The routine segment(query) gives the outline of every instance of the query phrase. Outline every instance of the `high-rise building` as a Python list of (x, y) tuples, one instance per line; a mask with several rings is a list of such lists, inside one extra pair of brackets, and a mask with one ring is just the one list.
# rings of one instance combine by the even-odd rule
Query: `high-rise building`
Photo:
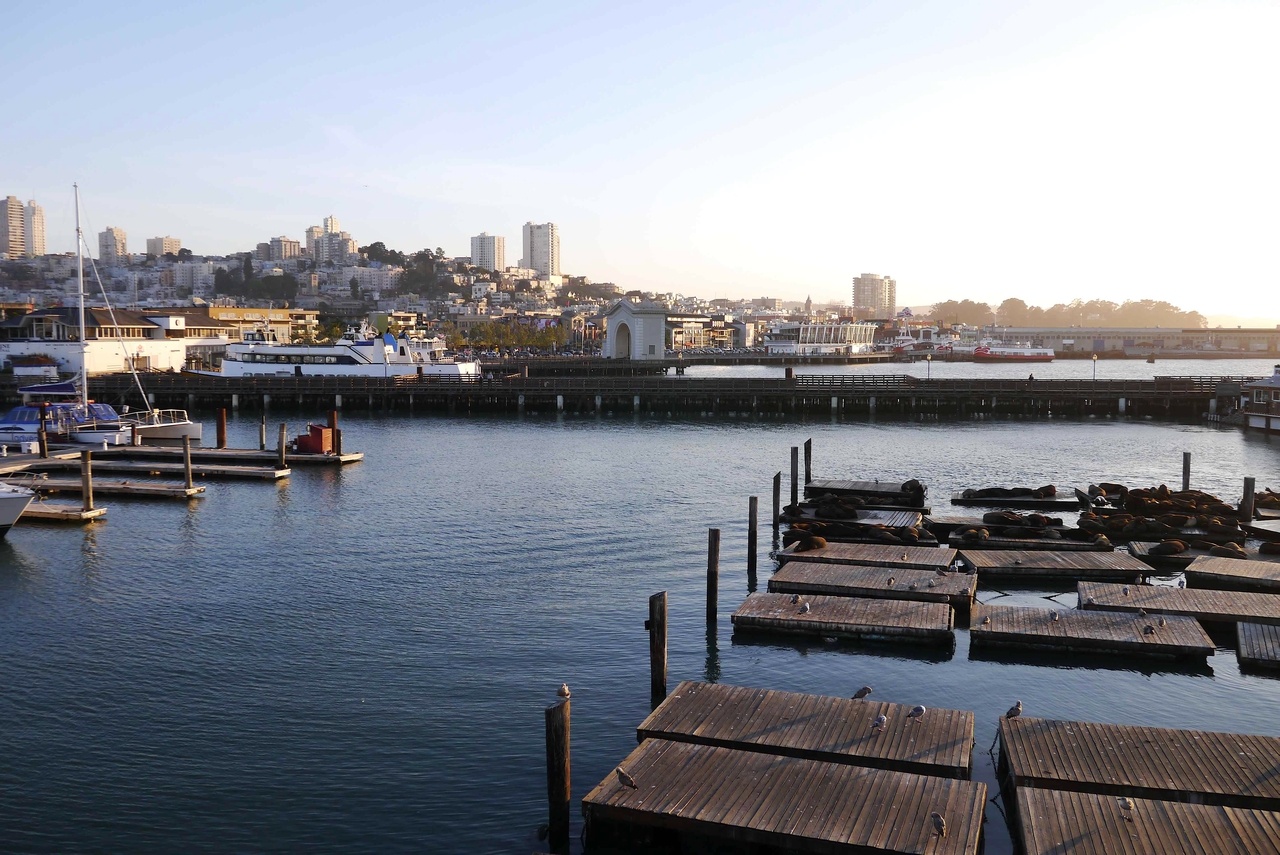
[(26, 253), (25, 222), (25, 208), (19, 199), (14, 196), (8, 196), (0, 205), (0, 253), (5, 253), (10, 260), (20, 258)]
[(285, 236), (278, 236), (271, 239), (269, 245), (269, 259), (275, 261), (285, 260), (297, 257), (301, 254), (301, 246), (300, 242), (290, 239)]
[(181, 247), (181, 239), (170, 236), (148, 238), (146, 242), (147, 253), (158, 258), (168, 253), (177, 254)]
[(485, 270), (501, 272), (505, 269), (505, 238), (501, 236), (492, 236), (482, 232), (480, 235), (471, 237), (471, 258), (472, 264)]
[(29, 200), (24, 210), (25, 218), (25, 237), (26, 255), (33, 257), (46, 255), (46, 243), (44, 209), (33, 200)]
[(128, 255), (127, 244), (127, 238), (125, 230), (117, 227), (109, 227), (99, 234), (99, 261), (108, 265), (118, 264), (126, 260)]
[(863, 273), (860, 277), (853, 277), (853, 309), (858, 310), (867, 310), (872, 318), (893, 318), (896, 310), (896, 281), (889, 277), (871, 273)]
[(527, 221), (523, 228), (523, 256), (520, 266), (533, 269), (546, 276), (560, 274), (560, 252), (558, 232), (554, 223), (535, 224)]
[(337, 218), (333, 214), (323, 219), (323, 230), (325, 234), (337, 233), (341, 230)]

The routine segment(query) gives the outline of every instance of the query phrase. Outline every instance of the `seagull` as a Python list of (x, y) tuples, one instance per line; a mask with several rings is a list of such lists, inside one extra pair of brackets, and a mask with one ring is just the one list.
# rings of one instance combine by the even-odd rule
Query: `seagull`
[(1055, 611), (1051, 612), (1051, 620), (1056, 622), (1060, 621), (1060, 616), (1059, 612), (1055, 610)]
[(1097, 601), (1093, 596), (1089, 596), (1085, 602), (1089, 605), (1095, 605)]
[(871, 726), (871, 729), (878, 732), (882, 732), (887, 725), (887, 715), (881, 714), (876, 716)]
[(1132, 813), (1135, 809), (1135, 805), (1132, 799), (1128, 797), (1118, 797), (1117, 802), (1122, 812), (1123, 817), (1125, 821), (1132, 822)]
[(937, 583), (935, 579), (929, 579), (927, 583), (927, 587), (932, 588), (936, 587)]
[(800, 605), (799, 614), (807, 614), (810, 610), (810, 604), (806, 601)]
[(1139, 608), (1136, 614), (1140, 617), (1146, 617), (1147, 613), (1144, 608)]
[(1149, 623), (1144, 626), (1143, 633), (1145, 635), (1151, 635), (1155, 634), (1155, 627)]
[(918, 589), (918, 584), (914, 582), (913, 582), (908, 586), (909, 590), (914, 591)]
[(566, 699), (570, 699), (570, 690), (566, 683), (562, 683), (557, 691), (557, 695), (562, 698)]
[(906, 561), (908, 558), (908, 552), (904, 550), (902, 554), (901, 559), (902, 561)]
[(1016, 558), (1011, 562), (1015, 565), (1020, 565), (1023, 563), (1021, 558)]
[(1007, 720), (1017, 718), (1022, 713), (1023, 707), (1021, 700), (1017, 700), (1013, 706), (1006, 712), (1005, 717)]
[(638, 785), (632, 776), (625, 771), (620, 765), (615, 771), (618, 779), (623, 786), (632, 789), (638, 789)]
[(890, 588), (894, 585), (895, 581), (895, 577), (891, 576), (887, 578), (887, 584)]
[(1164, 616), (1160, 616), (1158, 620), (1158, 625), (1163, 628), (1168, 624)]
[(927, 710), (925, 706), (921, 705), (915, 705), (907, 715), (907, 718), (913, 720), (917, 723), (923, 718)]
[(874, 691), (870, 685), (865, 685), (856, 691), (852, 698), (856, 700), (865, 698)]
[(933, 826), (939, 837), (945, 838), (947, 833), (947, 828), (945, 818), (939, 813), (935, 811), (930, 814)]
[(988, 625), (991, 623), (991, 619), (990, 615), (984, 615), (981, 621), (981, 625)]
[(1185, 578), (1179, 578), (1177, 585), (1178, 588), (1186, 588), (1186, 582)]
[(1130, 589), (1127, 585), (1122, 587), (1122, 591), (1121, 592), (1123, 596), (1128, 597), (1130, 594)]
[(792, 595), (791, 602), (793, 604), (798, 604), (800, 601), (800, 597), (798, 593)]

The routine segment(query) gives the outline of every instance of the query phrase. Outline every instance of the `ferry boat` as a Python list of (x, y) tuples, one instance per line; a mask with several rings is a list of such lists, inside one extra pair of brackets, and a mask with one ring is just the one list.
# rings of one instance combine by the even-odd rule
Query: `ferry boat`
[(267, 329), (250, 331), (244, 340), (228, 344), (219, 372), (202, 372), (224, 377), (279, 376), (336, 376), (387, 377), (407, 375), (426, 375), (450, 378), (472, 379), (480, 376), (480, 363), (454, 360), (443, 356), (443, 342), (438, 339), (410, 339), (406, 334), (398, 338), (389, 333), (380, 334), (365, 322), (359, 330), (350, 327), (342, 337), (330, 344), (309, 345), (280, 343)]
[(981, 363), (1042, 363), (1054, 361), (1055, 353), (1053, 349), (1019, 344), (1011, 345), (991, 343), (984, 343), (974, 348), (972, 356), (973, 361)]

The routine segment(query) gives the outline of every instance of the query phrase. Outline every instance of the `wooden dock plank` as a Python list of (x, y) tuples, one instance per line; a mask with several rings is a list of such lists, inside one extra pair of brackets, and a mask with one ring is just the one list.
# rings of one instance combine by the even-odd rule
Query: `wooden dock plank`
[(1002, 756), (1014, 786), (1089, 792), (1105, 795), (1212, 804), (1268, 810), (1280, 810), (1280, 737), (1056, 720), (1023, 716), (1012, 720), (1001, 718), (998, 725)]
[[(1217, 557), (1207, 548), (1189, 547), (1184, 552), (1168, 555), (1150, 554), (1159, 541), (1132, 541), (1126, 545), (1131, 554), (1155, 568), (1167, 573), (1180, 572), (1198, 558), (1205, 557)], [(1268, 555), (1260, 553), (1257, 548), (1244, 545), (1244, 553), (1248, 561), (1258, 561), (1280, 565), (1280, 555)]]
[(818, 636), (877, 640), (886, 639), (950, 644), (954, 641), (952, 610), (947, 604), (881, 599), (823, 596), (809, 596), (801, 598), (811, 606), (807, 613), (801, 613), (801, 605), (792, 603), (792, 595), (756, 592), (748, 597), (731, 618), (735, 630), (759, 631)]
[(1115, 579), (1136, 581), (1151, 571), (1149, 566), (1131, 555), (1120, 552), (1087, 553), (1031, 550), (1024, 551), (971, 549), (965, 547), (959, 551), (959, 561), (981, 576), (1017, 578)]
[(781, 518), (787, 522), (828, 522), (897, 527), (918, 527), (923, 521), (923, 515), (918, 509), (869, 509), (859, 508), (857, 518), (823, 516), (811, 508), (803, 508), (800, 513), (784, 512)]
[(1280, 519), (1272, 519), (1268, 520), (1258, 520), (1242, 523), (1242, 527), (1248, 534), (1263, 540), (1280, 541)]
[(1021, 787), (1017, 793), (1019, 837), (1024, 855), (1083, 855), (1090, 852), (1111, 855), (1273, 855), (1280, 853), (1280, 812), (1134, 798), (1134, 811), (1123, 811), (1115, 797), (1097, 794)]
[(804, 560), (787, 561), (768, 581), (768, 591), (778, 593), (790, 593), (945, 602), (957, 608), (969, 608), (977, 588), (977, 575), (900, 567), (870, 567), (854, 565), (817, 563)]
[(1241, 622), (1237, 626), (1237, 653), (1240, 664), (1269, 669), (1280, 669), (1280, 626)]
[(1082, 504), (1078, 497), (1072, 492), (1057, 491), (1055, 497), (1035, 498), (1030, 496), (1014, 497), (966, 497), (963, 492), (953, 493), (950, 500), (952, 505), (958, 506), (975, 507), (1003, 508), (1025, 510), (1080, 509)]
[(1268, 624), (1280, 624), (1280, 595), (1260, 593), (1177, 588), (1162, 586), (1135, 585), (1129, 586), (1105, 583), (1080, 581), (1077, 585), (1078, 608), (1126, 611), (1144, 610), (1150, 613), (1187, 616), (1214, 622), (1232, 622), (1245, 621)]
[[(208, 464), (258, 465), (271, 466), (279, 459), (276, 449), (200, 448), (191, 448), (192, 461)], [(128, 460), (157, 460), (182, 461), (184, 451), (179, 447), (157, 446), (117, 446), (104, 451), (95, 451), (94, 459), (113, 458)], [(287, 452), (286, 463), (292, 466), (339, 466), (363, 460), (364, 452), (345, 452), (341, 455)]]
[[(194, 476), (209, 478), (233, 478), (267, 480), (277, 480), (291, 476), (291, 470), (270, 467), (212, 464), (192, 461), (192, 471)], [(129, 473), (144, 475), (184, 475), (186, 465), (181, 462), (113, 460), (95, 458), (92, 463), (92, 472)], [(32, 466), (32, 471), (79, 471), (80, 461), (50, 460)]]
[[(659, 738), (917, 773), (967, 779), (972, 765), (973, 715), (970, 711), (930, 709), (920, 723), (906, 719), (911, 706), (867, 699), (857, 700), (684, 680), (637, 728), (637, 739)], [(872, 721), (882, 713), (889, 720), (883, 733), (871, 729)]]
[(1108, 542), (1081, 541), (1068, 539), (1032, 538), (1018, 538), (1002, 536), (991, 536), (978, 540), (972, 540), (965, 538), (948, 538), (948, 546), (962, 550), (968, 549), (1012, 551), (1019, 550), (1068, 552), (1099, 552), (1108, 553), (1114, 551), (1114, 545)]
[[(207, 490), (204, 486), (196, 486), (188, 488), (181, 484), (169, 484), (157, 482), (131, 481), (113, 481), (94, 478), (93, 491), (95, 495), (108, 495), (127, 496), (137, 498), (165, 498), (188, 499), (199, 497)], [(47, 478), (36, 482), (32, 488), (41, 494), (59, 493), (82, 494), (82, 484), (80, 479), (57, 479)]]
[[(1176, 616), (1165, 619), (1166, 625), (1160, 627), (1157, 618), (1140, 617), (1133, 613), (975, 604), (971, 610), (970, 641), (975, 646), (990, 644), (1086, 652), (1105, 652), (1178, 657), (1207, 657), (1215, 652), (1215, 644), (1194, 618)], [(1149, 634), (1143, 631), (1148, 624), (1155, 630)]]
[(882, 507), (898, 507), (921, 508), (923, 503), (921, 494), (901, 490), (901, 482), (881, 481), (864, 481), (841, 479), (815, 479), (804, 485), (804, 496), (809, 497), (827, 494), (841, 496), (855, 496), (872, 501)]
[(1213, 556), (1204, 556), (1195, 558), (1184, 570), (1189, 587), (1234, 590), (1247, 590), (1268, 593), (1280, 593), (1280, 562), (1238, 559)]
[[(687, 833), (749, 845), (771, 846), (788, 852), (871, 853), (977, 853), (987, 788), (981, 783), (861, 767), (837, 763), (650, 738), (643, 741), (621, 764), (638, 784), (636, 790), (623, 786), (612, 772), (583, 798), (582, 809), (591, 836), (608, 834), (608, 826), (662, 829), (676, 834)], [(948, 835), (943, 839), (935, 835), (929, 813), (940, 808), (947, 810)], [(645, 845), (631, 835), (631, 851), (641, 851)], [(847, 808), (856, 804), (860, 809), (855, 820)], [(736, 786), (716, 787), (714, 782), (732, 782)], [(898, 805), (892, 823), (884, 819)]]
[(777, 553), (777, 559), (781, 564), (796, 559), (818, 563), (849, 564), (867, 566), (904, 567), (928, 570), (947, 569), (956, 558), (956, 550), (934, 547), (863, 544), (830, 543), (826, 546), (818, 549), (797, 551), (794, 544)]
[(41, 500), (32, 503), (23, 511), (18, 523), (32, 522), (47, 523), (85, 523), (100, 519), (106, 515), (107, 507), (96, 507), (90, 510), (84, 510), (81, 504), (77, 504)]

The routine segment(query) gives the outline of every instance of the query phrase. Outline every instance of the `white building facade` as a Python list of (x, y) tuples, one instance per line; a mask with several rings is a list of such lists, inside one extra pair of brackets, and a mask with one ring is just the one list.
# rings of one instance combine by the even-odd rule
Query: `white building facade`
[(471, 264), (486, 270), (500, 272), (506, 268), (505, 253), (505, 237), (489, 235), (483, 232), (479, 235), (471, 237)]
[(664, 307), (648, 301), (636, 302), (624, 299), (615, 304), (605, 315), (606, 332), (602, 355), (608, 358), (642, 360), (660, 360), (665, 358), (667, 311)]
[(852, 305), (854, 309), (870, 311), (870, 317), (883, 318), (893, 318), (896, 310), (896, 281), (889, 277), (871, 273), (864, 273), (853, 278)]
[(19, 199), (14, 196), (9, 196), (0, 203), (0, 252), (10, 259), (22, 258), (26, 251), (25, 222), (25, 208)]
[(542, 275), (560, 275), (560, 246), (557, 228), (554, 223), (537, 224), (527, 221), (523, 228), (523, 257), (519, 266), (535, 269)]
[(181, 239), (170, 236), (164, 236), (147, 239), (146, 244), (146, 250), (147, 254), (152, 255), (158, 258), (162, 257), (166, 254), (177, 254), (181, 247)]
[(25, 241), (25, 252), (30, 257), (44, 256), (47, 252), (46, 244), (45, 219), (43, 208), (33, 200), (29, 200), (24, 209)]
[(99, 234), (99, 261), (107, 265), (115, 265), (127, 260), (127, 236), (125, 230), (117, 227), (109, 227)]

